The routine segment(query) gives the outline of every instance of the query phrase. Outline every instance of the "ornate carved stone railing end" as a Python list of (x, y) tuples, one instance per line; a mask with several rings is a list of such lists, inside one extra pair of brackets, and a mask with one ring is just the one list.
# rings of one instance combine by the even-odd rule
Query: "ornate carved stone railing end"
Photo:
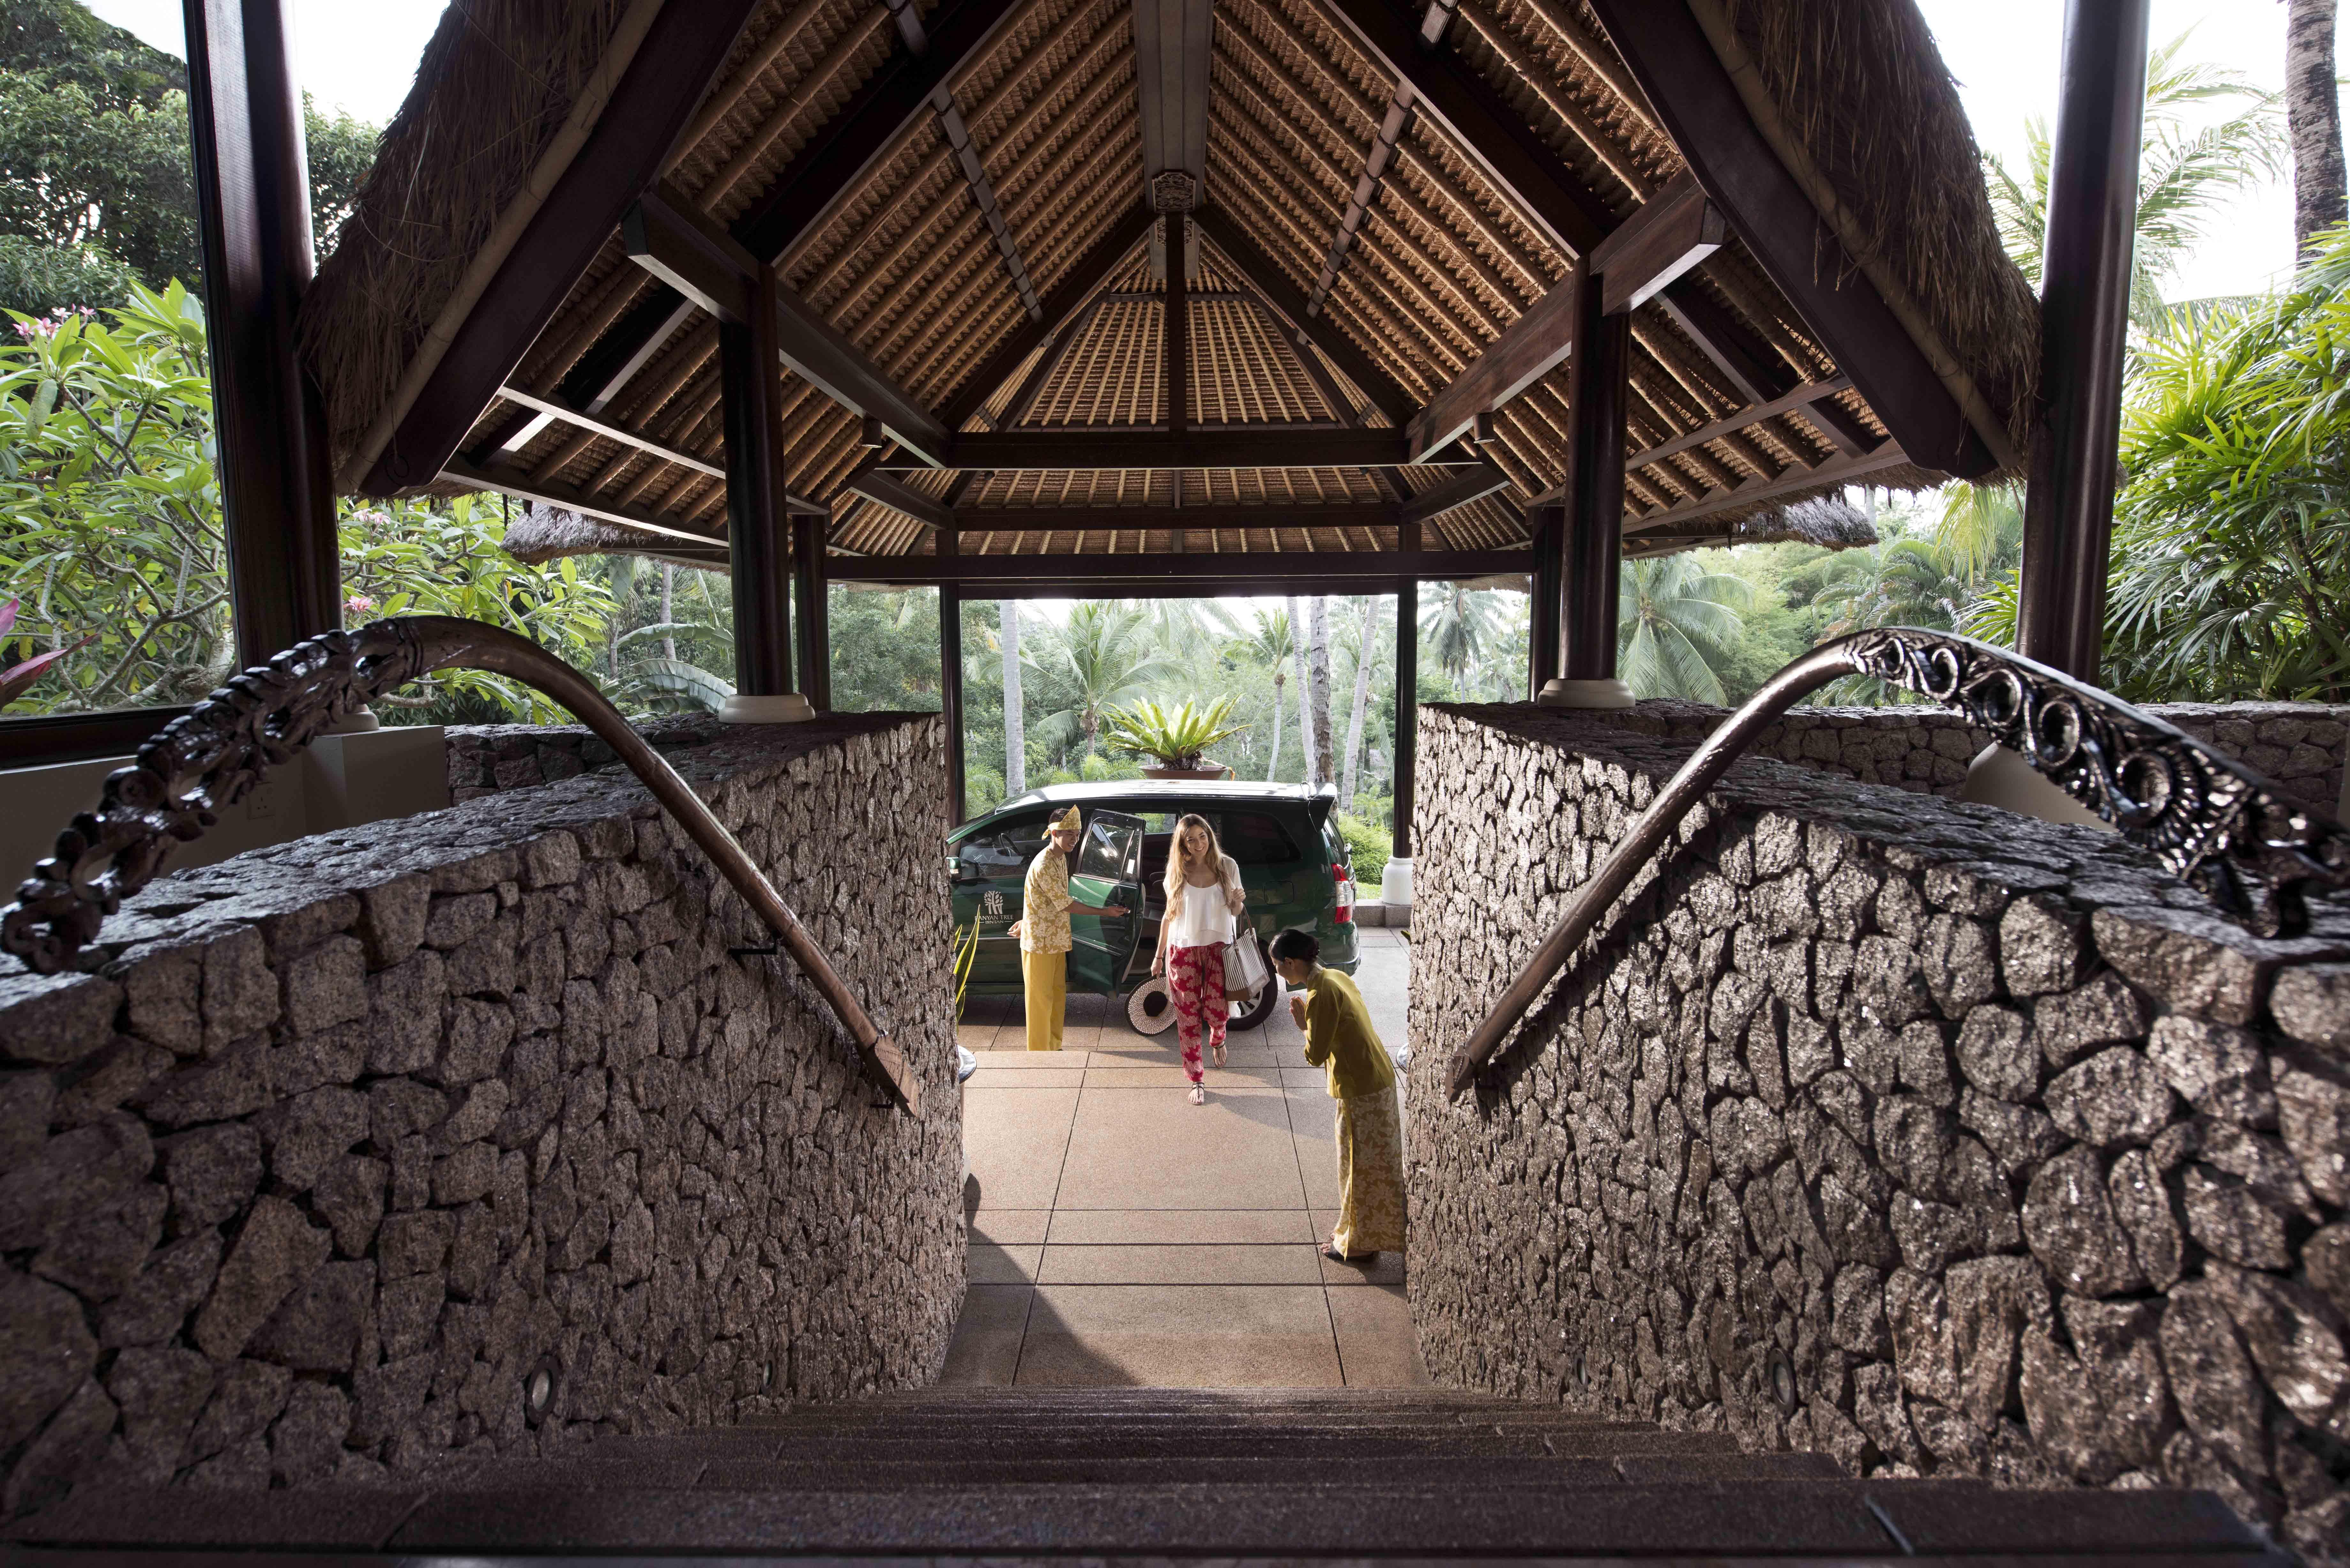
[(1670, 839), (1690, 809), (1766, 728), (1805, 695), (1847, 673), (1869, 674), (1960, 713), (2210, 898), (2221, 911), (2261, 936), (2293, 935), (2306, 928), (2305, 884), (2350, 887), (2350, 831), (2329, 816), (2282, 796), (2268, 780), (2158, 718), (2034, 661), (1955, 634), (1886, 628), (1856, 634), (1822, 646), (1786, 666), (1700, 744), (1603, 862), (1564, 918), (1473, 1033), (1455, 1063), (1449, 1091), (1456, 1097), (1466, 1090), (1651, 857)]
[(196, 839), (276, 766), (292, 759), (321, 733), (370, 701), (437, 670), (464, 668), (501, 673), (533, 687), (569, 710), (614, 750), (760, 916), (851, 1033), (868, 1072), (911, 1113), (920, 1114), (920, 1085), (896, 1044), (869, 1017), (767, 878), (686, 782), (645, 742), (584, 674), (533, 642), (496, 627), (451, 617), (390, 618), (308, 639), (236, 677), (140, 747), (135, 762), (108, 778), (98, 810), (78, 815), (0, 916), (0, 946), (42, 973), (71, 968), (120, 904), (158, 875), (172, 846)]

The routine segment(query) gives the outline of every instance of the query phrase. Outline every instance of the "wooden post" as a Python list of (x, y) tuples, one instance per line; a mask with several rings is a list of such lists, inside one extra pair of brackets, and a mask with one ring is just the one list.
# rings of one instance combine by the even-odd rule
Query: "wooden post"
[(1187, 431), (1191, 371), (1189, 354), (1187, 258), (1188, 253), (1188, 219), (1180, 213), (1166, 215), (1166, 276), (1162, 349), (1166, 372), (1167, 429), (1177, 433)]
[(1395, 663), (1397, 688), (1393, 743), (1394, 776), (1393, 855), (1398, 862), (1409, 862), (1412, 852), (1411, 837), (1416, 763), (1416, 700), (1418, 641), (1418, 599), (1416, 580), (1406, 578), (1398, 584)]
[(1529, 665), (1528, 699), (1537, 701), (1549, 682), (1559, 676), (1563, 567), (1561, 557), (1565, 532), (1562, 509), (1551, 505), (1534, 508), (1527, 518), (1532, 529), (1533, 566), (1530, 586)]
[(190, 67), (190, 109), (221, 488), (234, 628), (241, 662), (250, 666), (342, 623), (337, 517), (322, 401), (300, 364), (295, 313), (315, 271), (302, 113), (291, 73), (285, 0), (183, 0)]
[(832, 706), (829, 675), (828, 575), (825, 555), (829, 518), (800, 514), (792, 522), (794, 577), (797, 598), (798, 688), (816, 711), (829, 711)]
[(732, 566), (737, 693), (721, 711), (729, 722), (767, 722), (807, 716), (806, 698), (795, 698), (791, 676), (791, 578), (785, 493), (775, 415), (780, 364), (775, 343), (775, 276), (772, 267), (761, 267), (746, 323), (722, 319), (719, 326), (723, 411), (726, 455), (728, 538)]
[(1630, 314), (1606, 315), (1599, 276), (1579, 263), (1568, 285), (1577, 290), (1569, 394), (1569, 468), (1560, 562), (1560, 679), (1546, 684), (1539, 699), (1547, 705), (1590, 709), (1628, 708), (1634, 701), (1616, 671), (1625, 471), (1625, 438), (1630, 344)]
[[(961, 825), (968, 814), (961, 616), (962, 595), (957, 583), (943, 580), (938, 587), (941, 669), (941, 708), (944, 723), (950, 826)], [(954, 526), (941, 526), (935, 533), (934, 548), (940, 556), (959, 556), (959, 539)]]
[(2117, 452), (2149, 32), (2149, 0), (2068, 0), (2061, 97), (2053, 151), (2043, 274), (2039, 421), (2032, 443), (2019, 599), (2019, 651), (2085, 681), (2095, 682), (2099, 673)]

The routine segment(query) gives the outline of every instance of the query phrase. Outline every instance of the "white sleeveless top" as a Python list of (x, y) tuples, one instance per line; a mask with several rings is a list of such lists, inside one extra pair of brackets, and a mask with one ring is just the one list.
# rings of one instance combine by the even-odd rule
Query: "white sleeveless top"
[[(1170, 948), (1205, 947), (1227, 943), (1233, 940), (1234, 922), (1221, 885), (1200, 888), (1182, 883), (1179, 896), (1167, 914), (1171, 925), (1168, 940)], [(1224, 857), (1225, 876), (1236, 886), (1240, 880), (1236, 863)]]

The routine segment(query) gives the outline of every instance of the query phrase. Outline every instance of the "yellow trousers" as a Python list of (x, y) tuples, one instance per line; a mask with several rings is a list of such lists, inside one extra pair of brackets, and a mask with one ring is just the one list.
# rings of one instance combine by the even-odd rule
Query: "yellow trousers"
[(1061, 1051), (1066, 993), (1067, 952), (1033, 952), (1024, 949), (1021, 952), (1024, 991), (1024, 1005), (1027, 1048), (1032, 1051)]

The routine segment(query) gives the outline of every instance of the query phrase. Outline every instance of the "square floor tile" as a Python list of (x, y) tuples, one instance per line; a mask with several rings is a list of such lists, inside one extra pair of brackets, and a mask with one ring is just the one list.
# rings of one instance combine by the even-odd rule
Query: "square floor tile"
[(1180, 1088), (1087, 1087), (1076, 1108), (1061, 1191), (1070, 1208), (1305, 1208), (1307, 1195), (1300, 1183), (1290, 1116), (1279, 1092), (1244, 1080), (1229, 1080), (1202, 1106), (1193, 1106)]
[(1307, 1243), (1276, 1244), (1047, 1245), (1035, 1279), (1043, 1284), (1291, 1285), (1321, 1283), (1316, 1251)]
[(1054, 1212), (1045, 1240), (1054, 1245), (1274, 1243), (1311, 1241), (1315, 1233), (1306, 1210), (1063, 1210)]
[(1342, 1379), (1323, 1291), (1311, 1287), (1263, 1286), (1146, 1287), (1039, 1285), (1016, 1381), (1025, 1386), (1336, 1386)]
[(1080, 1091), (1076, 1087), (1021, 1087), (982, 1085), (975, 1080), (963, 1088), (964, 1148), (979, 1187), (979, 1208), (1050, 1209), (1057, 1190)]
[(1029, 1285), (974, 1285), (968, 1289), (940, 1379), (941, 1386), (1009, 1386), (1014, 1379), (1033, 1292)]

